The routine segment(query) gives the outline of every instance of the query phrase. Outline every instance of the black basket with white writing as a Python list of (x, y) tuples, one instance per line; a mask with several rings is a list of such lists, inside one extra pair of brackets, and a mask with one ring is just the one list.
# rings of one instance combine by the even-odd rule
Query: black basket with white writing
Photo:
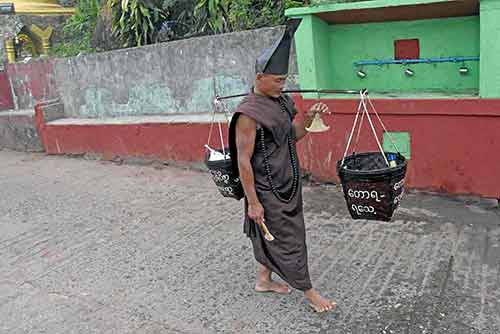
[(396, 156), (396, 167), (388, 167), (384, 158), (380, 152), (368, 152), (366, 153), (355, 153), (345, 158), (342, 165), (342, 160), (337, 163), (337, 172), (341, 181), (348, 209), (353, 219), (360, 219), (390, 221), (401, 200), (404, 193), (404, 185), (407, 166), (407, 161), (401, 154), (397, 153), (386, 152), (385, 155), (392, 154)]
[[(243, 188), (241, 182), (239, 178), (233, 170), (233, 166), (231, 158), (229, 156), (229, 148), (226, 148), (225, 151), (226, 155), (226, 159), (212, 161), (209, 159), (210, 153), (207, 151), (205, 159), (205, 163), (208, 169), (212, 176), (212, 178), (222, 196), (227, 197), (234, 198), (238, 200), (244, 197), (244, 193)], [(223, 150), (215, 150), (221, 153), (223, 153)]]

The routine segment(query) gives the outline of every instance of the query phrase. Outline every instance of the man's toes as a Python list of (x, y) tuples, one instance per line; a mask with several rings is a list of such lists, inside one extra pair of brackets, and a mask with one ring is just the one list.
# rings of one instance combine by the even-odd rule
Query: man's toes
[(319, 310), (321, 310), (320, 307), (313, 304), (309, 304), (309, 305), (313, 310), (314, 311), (318, 313), (322, 312)]
[(285, 284), (283, 284), (279, 286), (279, 291), (284, 294), (288, 294), (291, 293), (291, 290), (289, 286)]
[(318, 308), (318, 313), (323, 313), (329, 310), (327, 308), (325, 305), (320, 305)]
[(327, 312), (332, 310), (336, 308), (336, 303), (324, 299), (317, 302), (319, 303), (316, 304), (310, 303), (310, 305), (313, 309), (315, 312), (320, 313)]
[(321, 313), (329, 311), (334, 309), (336, 305), (336, 304), (329, 301), (324, 301), (318, 305), (313, 307), (316, 312)]

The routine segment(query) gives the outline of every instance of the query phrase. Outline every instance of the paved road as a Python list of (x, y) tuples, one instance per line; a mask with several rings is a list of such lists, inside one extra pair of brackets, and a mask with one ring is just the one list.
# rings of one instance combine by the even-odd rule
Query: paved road
[(136, 334), (169, 333), (440, 333), (474, 333), (495, 334), (500, 332), (500, 212), (487, 202), (471, 199), (467, 201), (417, 193), (407, 195), (393, 222), (387, 223), (349, 220), (342, 196), (337, 187), (315, 186), (304, 189), (310, 264), (313, 281), (318, 288), (337, 300), (339, 307), (336, 312), (324, 315), (314, 314), (305, 304), (299, 291), (287, 296), (253, 293), (255, 267), (249, 242), (241, 232), (241, 203), (219, 197), (207, 174), (170, 167), (160, 169), (149, 166), (121, 165), (101, 161), (18, 153), (2, 150), (0, 156), (0, 333), (99, 333)]

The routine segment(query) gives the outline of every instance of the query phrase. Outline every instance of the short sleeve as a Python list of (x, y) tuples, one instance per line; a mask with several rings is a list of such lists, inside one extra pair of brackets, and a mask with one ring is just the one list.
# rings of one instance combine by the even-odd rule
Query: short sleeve
[(293, 120), (298, 112), (298, 111), (292, 98), (288, 95), (283, 95), (284, 100), (287, 108), (289, 110), (292, 117)]

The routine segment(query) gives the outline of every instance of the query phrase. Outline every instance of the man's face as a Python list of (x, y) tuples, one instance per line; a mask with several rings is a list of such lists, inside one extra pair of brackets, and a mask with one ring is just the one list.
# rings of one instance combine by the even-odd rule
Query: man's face
[(282, 91), (284, 88), (287, 77), (287, 75), (278, 75), (258, 73), (256, 79), (256, 88), (262, 93), (268, 96), (276, 98), (280, 96)]

